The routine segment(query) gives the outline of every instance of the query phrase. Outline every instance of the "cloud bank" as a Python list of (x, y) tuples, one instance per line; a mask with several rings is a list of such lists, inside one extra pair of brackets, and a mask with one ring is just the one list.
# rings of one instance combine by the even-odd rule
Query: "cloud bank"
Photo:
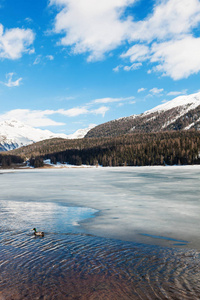
[(194, 30), (199, 27), (200, 19), (200, 2), (197, 0), (161, 0), (156, 2), (152, 13), (142, 20), (135, 21), (132, 15), (128, 14), (127, 8), (131, 7), (131, 10), (134, 14), (134, 6), (137, 0), (75, 0), (50, 0), (50, 5), (54, 5), (58, 10), (55, 20), (53, 29), (55, 33), (63, 35), (59, 42), (63, 46), (70, 46), (74, 54), (88, 53), (88, 61), (93, 61), (103, 59), (107, 53), (126, 43), (130, 48), (121, 54), (121, 59), (129, 60), (132, 64), (124, 69), (120, 65), (113, 70), (118, 72), (120, 68), (127, 71), (134, 70), (142, 66), (142, 62), (150, 62), (152, 66), (152, 71), (159, 72), (164, 76), (169, 76), (175, 80), (185, 78), (200, 71), (200, 58), (198, 50), (200, 46), (200, 38)]
[(92, 100), (94, 101), (90, 102), (96, 104), (103, 103), (112, 103), (116, 102), (129, 101), (134, 99), (136, 97), (132, 96), (131, 97), (127, 97), (113, 98), (109, 97)]
[(108, 1), (104, 0), (98, 1), (100, 0), (50, 0), (50, 5), (56, 5), (60, 10), (55, 19), (54, 30), (57, 33), (63, 33), (64, 37), (60, 40), (60, 44), (64, 46), (72, 46), (74, 54), (89, 52), (88, 61), (103, 59), (105, 53), (112, 50), (121, 45), (122, 41), (127, 39), (127, 33), (131, 25), (131, 18), (121, 19), (124, 11), (128, 5), (133, 4), (137, 0), (110, 0)]
[(102, 106), (96, 109), (89, 109), (85, 107), (80, 108), (82, 107), (72, 108), (67, 110), (63, 109), (53, 110), (40, 110), (20, 109), (16, 109), (12, 110), (0, 115), (0, 121), (15, 119), (20, 121), (33, 127), (59, 126), (65, 125), (65, 123), (59, 122), (54, 121), (51, 117), (51, 116), (56, 115), (60, 115), (68, 117), (75, 117), (86, 114), (101, 115), (103, 118), (105, 114), (109, 109), (109, 108), (105, 106)]

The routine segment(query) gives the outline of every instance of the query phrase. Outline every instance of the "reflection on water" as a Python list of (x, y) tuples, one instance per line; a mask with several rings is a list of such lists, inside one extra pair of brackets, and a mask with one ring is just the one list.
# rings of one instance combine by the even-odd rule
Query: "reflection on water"
[[(40, 203), (38, 202), (30, 202), (8, 201), (2, 200), (0, 203), (1, 229), (0, 230), (4, 232), (8, 230), (22, 231), (27, 234), (31, 233), (32, 228), (35, 228), (41, 231), (45, 231), (45, 234), (54, 233), (54, 234), (61, 233), (67, 233), (76, 231), (76, 226), (79, 226), (79, 221), (89, 218), (93, 217), (97, 210), (89, 208), (77, 207), (68, 207), (68, 206), (51, 202)], [(79, 231), (83, 229), (78, 229)]]
[[(118, 170), (102, 171), (91, 170), (93, 174), (87, 173), (88, 177), (84, 177), (85, 171), (73, 170), (67, 175), (61, 172), (52, 173), (44, 172), (31, 173), (26, 172), (1, 175), (0, 216), (0, 300), (45, 299), (115, 299), (137, 299), (179, 299), (184, 300), (199, 299), (200, 291), (200, 255), (198, 250), (189, 249), (187, 240), (172, 237), (158, 234), (139, 232), (140, 236), (146, 239), (171, 242), (171, 245), (177, 244), (179, 248), (164, 247), (100, 237), (90, 233), (89, 225), (94, 226), (97, 218), (97, 227), (101, 230), (101, 221), (104, 232), (107, 225), (109, 235), (115, 224), (117, 230), (123, 234), (130, 223), (130, 215), (126, 214), (129, 222), (122, 221), (125, 211), (121, 207), (130, 207), (132, 213), (136, 208), (139, 212), (139, 203), (134, 207), (130, 197), (134, 190), (130, 183), (134, 174), (130, 172), (121, 172), (118, 178), (116, 175)], [(34, 227), (45, 232), (44, 238), (34, 236), (31, 230)], [(149, 180), (150, 174), (141, 173), (135, 180)], [(92, 207), (103, 210), (104, 218), (100, 213), (94, 218), (97, 210), (86, 207), (90, 201)], [(152, 173), (153, 178), (158, 180), (166, 180), (168, 174), (162, 174), (160, 179), (157, 173)], [(117, 192), (108, 188), (104, 182), (115, 185), (118, 179), (118, 186)], [(154, 204), (148, 207), (156, 207), (156, 193), (152, 197)], [(147, 199), (141, 194), (143, 201), (140, 205), (147, 205)], [(196, 205), (197, 200), (194, 196), (189, 202)], [(52, 186), (52, 180), (57, 181), (56, 190)], [(97, 184), (90, 188), (91, 182), (95, 183), (95, 177)], [(174, 195), (175, 200), (177, 206), (178, 195)], [(112, 200), (107, 204), (108, 194)], [(110, 202), (119, 208), (110, 207)], [(152, 196), (155, 187), (151, 187)], [(123, 190), (126, 185), (129, 191)], [(126, 199), (121, 203), (124, 194)], [(193, 214), (190, 209), (188, 216)], [(78, 175), (80, 180), (75, 180)], [(140, 218), (145, 216), (141, 213)], [(82, 223), (83, 219), (88, 221)], [(80, 182), (81, 178), (85, 182)], [(110, 221), (109, 217), (114, 218)], [(12, 185), (12, 189), (8, 188)], [(116, 198), (112, 198), (114, 194)]]

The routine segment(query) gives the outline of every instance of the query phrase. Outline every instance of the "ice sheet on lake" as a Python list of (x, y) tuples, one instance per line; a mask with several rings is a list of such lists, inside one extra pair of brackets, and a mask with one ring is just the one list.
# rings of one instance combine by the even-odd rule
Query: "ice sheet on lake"
[(82, 223), (83, 227), (90, 233), (106, 237), (132, 241), (172, 246), (173, 244), (188, 245), (188, 247), (200, 249), (200, 240), (199, 236), (200, 224), (200, 187), (199, 183), (200, 177), (200, 166), (182, 166), (180, 167), (141, 167), (81, 169), (25, 170), (4, 173), (1, 177), (0, 186), (1, 193), (0, 200), (7, 200), (27, 202), (49, 202), (67, 205), (92, 208), (100, 211), (97, 216)]

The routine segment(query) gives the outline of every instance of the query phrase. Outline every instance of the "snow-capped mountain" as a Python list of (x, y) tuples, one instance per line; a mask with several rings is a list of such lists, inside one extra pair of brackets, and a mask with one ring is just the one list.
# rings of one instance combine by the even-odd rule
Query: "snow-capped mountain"
[(55, 134), (48, 130), (43, 130), (35, 128), (32, 127), (21, 122), (17, 120), (5, 120), (7, 121), (0, 122), (0, 151), (6, 151), (10, 150), (33, 143), (47, 139), (54, 138), (61, 138), (68, 139), (79, 138), (83, 138), (86, 134), (91, 128), (91, 126), (88, 128), (76, 131), (75, 133), (70, 135), (62, 134)]
[(85, 137), (85, 136), (88, 132), (89, 131), (97, 125), (93, 124), (90, 124), (88, 128), (80, 129), (79, 129), (75, 132), (72, 134), (66, 136), (70, 139), (79, 139)]
[(158, 111), (165, 111), (178, 107), (182, 107), (182, 108), (185, 112), (190, 110), (193, 109), (194, 109), (200, 105), (200, 92), (194, 94), (181, 96), (177, 97), (170, 101), (168, 101), (160, 105), (159, 105), (152, 109), (145, 112), (144, 114), (149, 114)]
[(147, 111), (139, 115), (133, 115), (129, 117), (125, 117), (102, 124), (94, 128), (87, 133), (86, 137), (116, 136), (122, 134), (134, 132), (138, 133), (141, 132), (155, 132), (171, 130), (185, 130), (192, 129), (200, 130), (200, 93), (196, 93), (189, 95), (176, 97), (176, 98), (170, 101), (166, 102)]

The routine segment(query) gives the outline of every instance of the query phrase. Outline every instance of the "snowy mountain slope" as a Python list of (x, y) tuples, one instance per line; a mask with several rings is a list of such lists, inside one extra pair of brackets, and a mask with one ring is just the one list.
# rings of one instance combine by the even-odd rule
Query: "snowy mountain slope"
[(94, 124), (90, 124), (88, 128), (80, 129), (79, 129), (75, 132), (73, 134), (67, 135), (68, 139), (79, 139), (85, 137), (85, 136), (88, 132), (89, 131), (97, 125)]
[(125, 117), (102, 124), (89, 131), (86, 137), (95, 137), (112, 136), (116, 136), (132, 132), (142, 133), (149, 132), (155, 132), (171, 130), (185, 130), (192, 129), (200, 130), (200, 93), (193, 94), (184, 96), (180, 96), (172, 100), (158, 106), (139, 115), (133, 115), (129, 117)]
[(149, 114), (154, 112), (158, 112), (165, 111), (178, 107), (182, 107), (182, 108), (184, 112), (194, 109), (200, 105), (200, 92), (194, 94), (182, 96), (177, 97), (170, 101), (166, 102), (163, 104), (159, 105), (152, 109), (145, 112), (143, 113), (145, 114)]
[(86, 134), (91, 128), (91, 127), (84, 129), (78, 131), (73, 134), (69, 135), (61, 134), (55, 134), (48, 130), (43, 130), (31, 127), (19, 121), (15, 120), (5, 120), (7, 121), (0, 122), (0, 151), (6, 151), (10, 150), (33, 143), (47, 139), (59, 137), (60, 138), (68, 139), (79, 138), (83, 138)]

